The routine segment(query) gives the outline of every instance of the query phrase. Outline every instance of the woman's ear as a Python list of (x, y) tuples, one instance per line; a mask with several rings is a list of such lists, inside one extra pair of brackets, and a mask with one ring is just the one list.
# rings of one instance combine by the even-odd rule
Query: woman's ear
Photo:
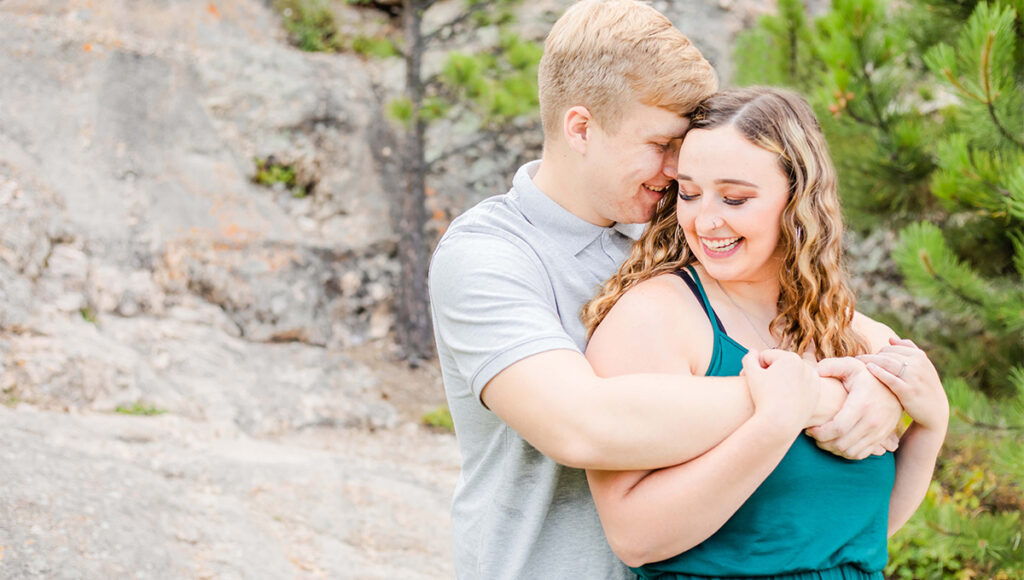
[(586, 153), (594, 121), (593, 116), (587, 108), (582, 106), (575, 106), (568, 109), (563, 118), (563, 130), (564, 136), (569, 147), (581, 155), (585, 155)]

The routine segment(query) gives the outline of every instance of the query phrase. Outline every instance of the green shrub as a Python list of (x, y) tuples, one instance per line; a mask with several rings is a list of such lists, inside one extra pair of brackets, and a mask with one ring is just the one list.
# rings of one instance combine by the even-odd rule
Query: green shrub
[(304, 51), (313, 52), (335, 52), (341, 49), (342, 44), (333, 14), (327, 0), (275, 0), (274, 5), (284, 19), (284, 25), (289, 34), (289, 38), (292, 44)]
[(167, 413), (166, 410), (159, 409), (153, 406), (144, 404), (140, 402), (136, 402), (130, 406), (120, 406), (116, 407), (115, 412), (120, 414), (144, 416), (153, 416)]
[(451, 415), (447, 405), (441, 405), (424, 414), (421, 419), (422, 424), (454, 433), (454, 427)]
[(307, 188), (302, 186), (298, 183), (296, 169), (291, 165), (281, 163), (271, 156), (264, 159), (255, 159), (257, 172), (253, 178), (254, 182), (265, 186), (272, 187), (277, 184), (281, 184), (297, 198), (304, 197), (310, 193)]

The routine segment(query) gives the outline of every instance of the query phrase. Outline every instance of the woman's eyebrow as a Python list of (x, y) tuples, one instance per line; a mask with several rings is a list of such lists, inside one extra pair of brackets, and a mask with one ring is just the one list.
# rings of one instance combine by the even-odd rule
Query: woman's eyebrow
[[(758, 189), (758, 186), (754, 183), (743, 180), (726, 178), (724, 179), (718, 179), (713, 182), (716, 184), (730, 184), (744, 186)], [(683, 174), (677, 174), (676, 179), (678, 181), (694, 181), (691, 176)]]
[(736, 179), (718, 179), (714, 181), (717, 184), (731, 184), (745, 186), (756, 189), (759, 187), (755, 184), (747, 181)]

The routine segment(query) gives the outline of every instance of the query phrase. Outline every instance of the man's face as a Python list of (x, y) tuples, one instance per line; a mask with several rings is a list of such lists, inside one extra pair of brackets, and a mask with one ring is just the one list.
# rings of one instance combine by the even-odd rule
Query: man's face
[(614, 223), (644, 223), (651, 218), (658, 203), (668, 191), (675, 180), (679, 148), (682, 136), (688, 124), (687, 119), (665, 109), (635, 103), (626, 109), (616, 131), (608, 132), (595, 125), (585, 158), (587, 174), (585, 186), (590, 189), (585, 194), (599, 226)]

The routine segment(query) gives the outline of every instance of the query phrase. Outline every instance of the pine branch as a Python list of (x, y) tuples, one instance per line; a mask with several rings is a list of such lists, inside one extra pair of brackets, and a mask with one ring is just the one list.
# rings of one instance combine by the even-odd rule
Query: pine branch
[(985, 98), (984, 102), (992, 122), (1004, 137), (1019, 148), (1024, 150), (1024, 143), (1014, 136), (1002, 123), (998, 117), (994, 104), (996, 98), (993, 94), (991, 83), (991, 53), (995, 38), (995, 31), (989, 31), (982, 53), (982, 82), (985, 94)]
[(868, 127), (883, 130), (883, 128), (870, 119), (865, 118), (854, 112), (854, 111), (851, 107), (847, 107), (844, 111), (850, 118), (859, 123)]
[(966, 414), (958, 410), (954, 410), (954, 413), (965, 423), (971, 427), (988, 431), (1011, 432), (1020, 432), (1024, 433), (1024, 426), (1018, 425), (1000, 425), (973, 420)]
[(968, 97), (982, 104), (986, 104), (985, 99), (975, 94), (959, 81), (959, 79), (955, 76), (950, 68), (946, 67), (942, 71), (947, 80), (957, 89)]
[(920, 257), (922, 263), (928, 273), (939, 285), (944, 286), (956, 297), (968, 304), (980, 309), (985, 308), (986, 304), (982, 301), (967, 294), (958, 286), (938, 272), (927, 253), (922, 253)]
[(445, 151), (427, 162), (429, 168), (439, 162), (477, 147), (481, 144), (493, 138), (493, 135), (485, 132), (479, 135), (475, 138), (451, 149)]
[(868, 70), (863, 37), (855, 37), (855, 44), (860, 62), (859, 72), (863, 82), (865, 83), (868, 102), (871, 109), (877, 120), (877, 127), (884, 131), (889, 138), (890, 134), (890, 128), (882, 113), (874, 88), (874, 82), (870, 72)]

